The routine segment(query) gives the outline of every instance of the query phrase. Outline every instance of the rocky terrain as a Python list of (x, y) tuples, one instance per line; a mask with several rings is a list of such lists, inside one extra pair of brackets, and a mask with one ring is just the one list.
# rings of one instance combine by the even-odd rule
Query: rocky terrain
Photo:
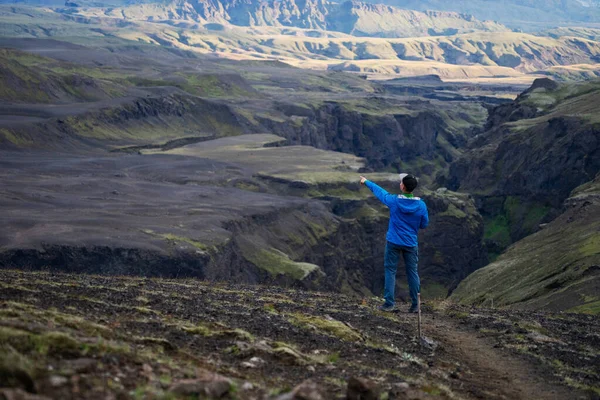
[(312, 399), (373, 398), (403, 399), (462, 398), (513, 399), (598, 398), (598, 320), (584, 315), (505, 312), (497, 309), (473, 309), (438, 304), (426, 306), (423, 316), (423, 340), (418, 339), (415, 314), (375, 312), (379, 299), (348, 297), (337, 294), (286, 290), (272, 287), (206, 283), (202, 281), (90, 276), (0, 270), (0, 356), (1, 395), (5, 398), (139, 399), (143, 398)]

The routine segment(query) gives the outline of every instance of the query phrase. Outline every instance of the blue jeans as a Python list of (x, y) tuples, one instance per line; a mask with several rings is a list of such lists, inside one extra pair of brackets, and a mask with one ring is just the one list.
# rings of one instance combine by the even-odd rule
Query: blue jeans
[(386, 245), (384, 259), (385, 274), (384, 297), (386, 306), (391, 306), (395, 305), (395, 284), (397, 267), (400, 255), (402, 254), (404, 259), (409, 288), (410, 295), (413, 306), (417, 306), (418, 300), (418, 294), (420, 291), (420, 281), (417, 268), (418, 258), (418, 246), (413, 247), (409, 247), (397, 245), (388, 241)]

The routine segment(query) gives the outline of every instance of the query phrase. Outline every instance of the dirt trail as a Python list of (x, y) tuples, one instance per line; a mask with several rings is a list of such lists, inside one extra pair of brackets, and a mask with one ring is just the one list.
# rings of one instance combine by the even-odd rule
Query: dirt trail
[(493, 339), (483, 337), (476, 332), (464, 327), (458, 322), (450, 318), (437, 315), (433, 319), (425, 318), (424, 335), (441, 343), (442, 351), (461, 362), (461, 371), (459, 379), (464, 382), (464, 392), (476, 399), (496, 399), (525, 400), (564, 399), (587, 398), (582, 393), (554, 383), (549, 371), (541, 371), (541, 367), (513, 354), (505, 349), (496, 348)]

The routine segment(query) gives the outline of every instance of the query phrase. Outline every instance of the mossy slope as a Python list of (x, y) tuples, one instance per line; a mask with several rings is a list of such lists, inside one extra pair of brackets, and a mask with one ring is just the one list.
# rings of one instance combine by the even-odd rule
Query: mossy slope
[(594, 181), (581, 186), (574, 191), (572, 196), (566, 201), (564, 213), (546, 226), (543, 230), (516, 243), (511, 247), (493, 263), (473, 273), (461, 283), (451, 298), (462, 303), (489, 304), (493, 303), (499, 306), (512, 306), (529, 309), (544, 309), (559, 310), (597, 314), (598, 310), (600, 279), (600, 232), (594, 228), (600, 226), (600, 175)]

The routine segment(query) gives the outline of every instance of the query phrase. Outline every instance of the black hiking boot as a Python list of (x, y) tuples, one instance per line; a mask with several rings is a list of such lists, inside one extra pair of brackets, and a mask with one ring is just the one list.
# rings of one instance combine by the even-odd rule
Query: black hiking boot
[(397, 309), (395, 305), (385, 305), (385, 304), (377, 308), (381, 311), (386, 312), (393, 312), (397, 311)]
[(411, 306), (408, 310), (407, 312), (410, 313), (418, 313), (418, 306)]

